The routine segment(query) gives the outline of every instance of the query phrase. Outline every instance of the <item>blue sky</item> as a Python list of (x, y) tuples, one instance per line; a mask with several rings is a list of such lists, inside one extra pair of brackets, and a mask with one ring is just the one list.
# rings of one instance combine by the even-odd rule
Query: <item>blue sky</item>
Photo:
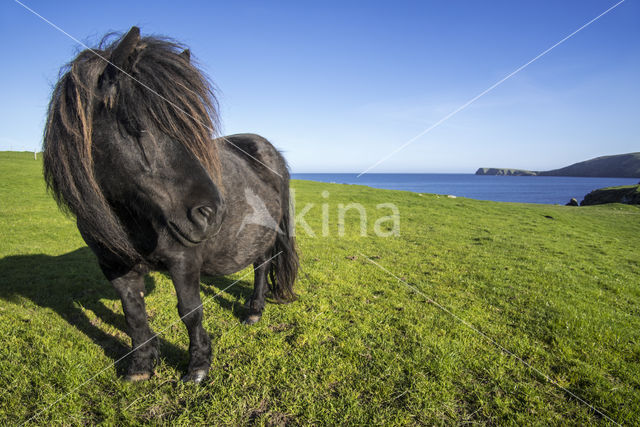
[[(547, 1), (249, 2), (78, 2), (25, 1), (24, 3), (75, 37), (92, 46), (106, 31), (125, 31), (132, 25), (141, 26), (143, 34), (165, 34), (185, 43), (217, 86), (224, 133), (255, 132), (267, 137), (284, 152), (294, 172), (360, 172), (461, 105), (616, 3), (612, 1)], [(370, 172), (474, 172), (477, 167), (508, 167), (544, 170), (601, 155), (640, 151), (640, 1), (628, 0), (614, 10)], [(60, 67), (82, 47), (11, 0), (0, 2), (0, 34), (3, 45), (0, 72), (0, 150), (32, 150), (40, 147), (47, 102)]]

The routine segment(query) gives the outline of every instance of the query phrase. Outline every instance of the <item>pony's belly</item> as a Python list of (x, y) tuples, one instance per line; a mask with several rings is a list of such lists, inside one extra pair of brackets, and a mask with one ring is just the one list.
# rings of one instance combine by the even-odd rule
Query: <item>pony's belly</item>
[(206, 274), (215, 276), (232, 274), (241, 270), (245, 268), (251, 264), (251, 262), (243, 263), (239, 263), (234, 259), (226, 257), (220, 257), (214, 260), (209, 260), (204, 263), (202, 267), (202, 272)]
[(236, 243), (231, 245), (227, 244), (221, 245), (214, 242), (207, 246), (203, 262), (202, 271), (207, 274), (212, 275), (226, 275), (235, 273), (253, 264), (258, 260), (262, 259), (268, 251), (274, 245), (276, 236), (275, 232), (261, 233), (252, 233), (251, 239), (239, 239)]

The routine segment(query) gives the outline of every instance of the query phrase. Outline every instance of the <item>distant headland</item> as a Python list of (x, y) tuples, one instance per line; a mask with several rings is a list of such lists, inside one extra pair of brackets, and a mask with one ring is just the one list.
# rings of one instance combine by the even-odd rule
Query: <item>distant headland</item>
[(493, 175), (516, 176), (561, 176), (584, 177), (602, 177), (625, 178), (633, 178), (640, 177), (640, 152), (631, 153), (599, 157), (573, 164), (563, 168), (547, 171), (534, 171), (518, 169), (500, 168), (480, 168), (476, 171), (475, 175)]

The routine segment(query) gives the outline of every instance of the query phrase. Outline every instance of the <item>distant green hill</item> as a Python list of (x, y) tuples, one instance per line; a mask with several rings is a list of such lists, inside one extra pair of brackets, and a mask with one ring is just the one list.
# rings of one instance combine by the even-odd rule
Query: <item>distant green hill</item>
[(640, 177), (640, 152), (599, 157), (570, 165), (563, 168), (547, 171), (532, 171), (516, 169), (494, 168), (480, 168), (476, 171), (476, 175), (500, 175), (523, 176), (564, 176), (587, 177), (620, 177), (629, 178)]

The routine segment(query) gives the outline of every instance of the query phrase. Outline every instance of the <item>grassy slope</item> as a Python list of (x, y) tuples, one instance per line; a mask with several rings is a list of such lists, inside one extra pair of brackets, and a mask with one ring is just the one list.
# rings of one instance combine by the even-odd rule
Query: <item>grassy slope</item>
[[(583, 423), (606, 422), (586, 407), (358, 255), (379, 256), (376, 261), (479, 329), (553, 379), (623, 423), (636, 423), (640, 400), (640, 208), (617, 205), (575, 208), (559, 206), (494, 203), (351, 186), (294, 181), (298, 208), (316, 203), (305, 217), (318, 236), (311, 238), (298, 228), (304, 273), (298, 283), (299, 301), (290, 305), (269, 305), (260, 324), (249, 328), (239, 324), (243, 303), (251, 288), (251, 275), (216, 298), (215, 294), (250, 270), (226, 279), (203, 278), (206, 324), (214, 343), (211, 375), (206, 387), (185, 386), (176, 381), (187, 363), (185, 327), (179, 323), (171, 281), (162, 273), (152, 273), (147, 281), (147, 301), (152, 327), (161, 334), (163, 359), (153, 380), (140, 384), (122, 383), (111, 365), (128, 344), (120, 305), (70, 220), (62, 216), (44, 190), (39, 163), (27, 154), (0, 153), (0, 424), (21, 422), (45, 408), (36, 423), (166, 423), (190, 425), (201, 422), (245, 424), (322, 423), (444, 423), (475, 421), (490, 423)], [(401, 237), (375, 238), (372, 220), (390, 211), (376, 209), (376, 203), (395, 202), (401, 213)], [(346, 236), (337, 237), (337, 204), (353, 201), (366, 205), (370, 218), (367, 237), (358, 236), (356, 212), (347, 217)], [(329, 237), (321, 237), (321, 203), (330, 204)], [(329, 198), (319, 196), (328, 189)]]
[(605, 190), (610, 190), (614, 189), (621, 190), (630, 190), (632, 189), (636, 191), (634, 192), (640, 192), (640, 185), (624, 185), (626, 186), (622, 186), (606, 187), (602, 189)]

